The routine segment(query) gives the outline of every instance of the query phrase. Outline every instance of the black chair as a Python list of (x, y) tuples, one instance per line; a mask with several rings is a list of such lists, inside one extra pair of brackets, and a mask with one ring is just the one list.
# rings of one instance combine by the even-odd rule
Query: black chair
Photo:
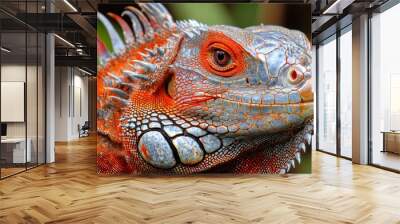
[(85, 121), (84, 125), (81, 126), (81, 128), (79, 124), (78, 126), (79, 138), (84, 137), (90, 136), (89, 135), (90, 126), (89, 121)]

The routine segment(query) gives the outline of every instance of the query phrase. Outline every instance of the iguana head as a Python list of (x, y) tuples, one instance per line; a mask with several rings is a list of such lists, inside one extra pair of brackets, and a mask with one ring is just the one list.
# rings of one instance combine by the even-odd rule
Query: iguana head
[[(247, 153), (262, 150), (262, 146), (272, 147), (294, 138), (304, 125), (305, 121), (313, 115), (313, 94), (311, 90), (311, 55), (309, 42), (303, 33), (279, 27), (262, 25), (242, 29), (225, 25), (208, 26), (192, 20), (174, 23), (162, 4), (140, 4), (147, 17), (135, 8), (129, 8), (122, 14), (131, 20), (132, 26), (139, 29), (134, 20), (139, 21), (144, 28), (138, 31), (130, 32), (125, 29), (124, 36), (125, 45), (129, 44), (129, 40), (135, 39), (138, 43), (113, 59), (100, 69), (99, 75), (106, 74), (121, 83), (122, 93), (117, 91), (112, 81), (106, 78), (105, 82), (113, 84), (107, 97), (113, 97), (111, 106), (101, 101), (101, 111), (111, 117), (109, 111), (116, 110), (114, 101), (119, 98), (117, 128), (120, 132), (113, 133), (104, 129), (99, 132), (108, 136), (132, 152), (132, 162), (137, 172), (147, 172), (190, 173), (204, 171), (237, 160)], [(124, 30), (123, 20), (118, 16), (110, 14)], [(112, 29), (108, 27), (109, 36), (113, 36)], [(277, 167), (273, 172), (279, 171), (283, 167)]]
[(180, 23), (181, 30), (186, 34), (182, 40), (175, 59), (171, 65), (172, 76), (169, 80), (167, 91), (169, 96), (177, 103), (194, 106), (186, 108), (194, 115), (209, 121), (209, 129), (219, 129), (221, 133), (227, 131), (228, 135), (235, 136), (261, 135), (289, 129), (303, 123), (304, 119), (312, 116), (311, 67), (310, 47), (306, 38), (302, 33), (281, 28), (268, 26), (260, 26), (244, 29), (228, 26), (218, 26), (206, 27), (195, 22)]

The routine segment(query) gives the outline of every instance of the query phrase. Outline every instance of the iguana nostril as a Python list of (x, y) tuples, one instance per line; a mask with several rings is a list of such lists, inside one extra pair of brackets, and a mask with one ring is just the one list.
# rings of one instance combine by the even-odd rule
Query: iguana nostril
[(294, 70), (292, 70), (290, 75), (292, 80), (296, 80), (298, 76), (297, 72)]

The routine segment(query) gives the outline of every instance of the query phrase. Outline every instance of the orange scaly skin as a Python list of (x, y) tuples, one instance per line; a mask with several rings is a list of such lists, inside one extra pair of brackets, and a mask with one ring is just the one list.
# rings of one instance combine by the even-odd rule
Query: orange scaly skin
[[(115, 145), (111, 145), (107, 143), (103, 143), (104, 140), (99, 135), (100, 140), (97, 147), (98, 161), (98, 173), (129, 173), (133, 170), (129, 161), (125, 158), (132, 158), (131, 149), (122, 147), (121, 129), (120, 122), (121, 113), (123, 110), (123, 105), (118, 105), (118, 107), (113, 111), (112, 116), (107, 119), (98, 119), (97, 124), (98, 130), (108, 137)], [(97, 77), (97, 95), (101, 97), (106, 98), (113, 94), (106, 91), (104, 87), (104, 78), (108, 76), (111, 73), (123, 80), (130, 82), (127, 77), (123, 77), (123, 68), (129, 69), (130, 65), (133, 60), (141, 60), (144, 58), (138, 53), (140, 52), (144, 53), (146, 48), (149, 49), (153, 49), (156, 45), (161, 46), (165, 44), (167, 40), (162, 36), (169, 35), (167, 31), (161, 35), (156, 35), (152, 42), (146, 42), (134, 48), (131, 49), (122, 55), (108, 61), (106, 65), (98, 70)], [(131, 93), (130, 101), (140, 103), (144, 106), (151, 104), (158, 97), (150, 95), (148, 91), (138, 91)], [(105, 107), (99, 100), (97, 103), (97, 108), (101, 109)], [(116, 148), (117, 150), (110, 152), (110, 148)], [(163, 105), (167, 106), (169, 102), (167, 100)]]
[(312, 102), (310, 45), (304, 34), (279, 27), (267, 26), (257, 26), (243, 29), (227, 26), (209, 26), (193, 21), (174, 22), (166, 9), (160, 3), (138, 3), (142, 11), (132, 7), (127, 7), (122, 16), (130, 21), (130, 25), (121, 17), (111, 13), (107, 14), (110, 19), (114, 19), (123, 31), (122, 37), (117, 33), (113, 26), (103, 14), (99, 13), (98, 18), (105, 27), (113, 43), (113, 50), (106, 49), (102, 41), (98, 39), (98, 55), (100, 64), (98, 70), (98, 142), (97, 152), (98, 172), (104, 174), (123, 173), (140, 174), (187, 174), (203, 172), (264, 173), (287, 173), (296, 162), (300, 164), (300, 156), (310, 143), (312, 131)]

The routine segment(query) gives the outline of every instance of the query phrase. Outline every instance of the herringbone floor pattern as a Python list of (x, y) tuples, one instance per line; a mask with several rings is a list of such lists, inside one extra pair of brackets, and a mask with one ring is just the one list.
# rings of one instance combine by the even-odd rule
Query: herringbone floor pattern
[(40, 167), (10, 178), (0, 181), (0, 223), (172, 223), (323, 223), (400, 223), (400, 175), (367, 166), (352, 165), (351, 162), (318, 152), (313, 153), (313, 175), (257, 176), (218, 176), (164, 177), (100, 177), (96, 175), (95, 158), (95, 137), (79, 141), (57, 145), (57, 163)]

